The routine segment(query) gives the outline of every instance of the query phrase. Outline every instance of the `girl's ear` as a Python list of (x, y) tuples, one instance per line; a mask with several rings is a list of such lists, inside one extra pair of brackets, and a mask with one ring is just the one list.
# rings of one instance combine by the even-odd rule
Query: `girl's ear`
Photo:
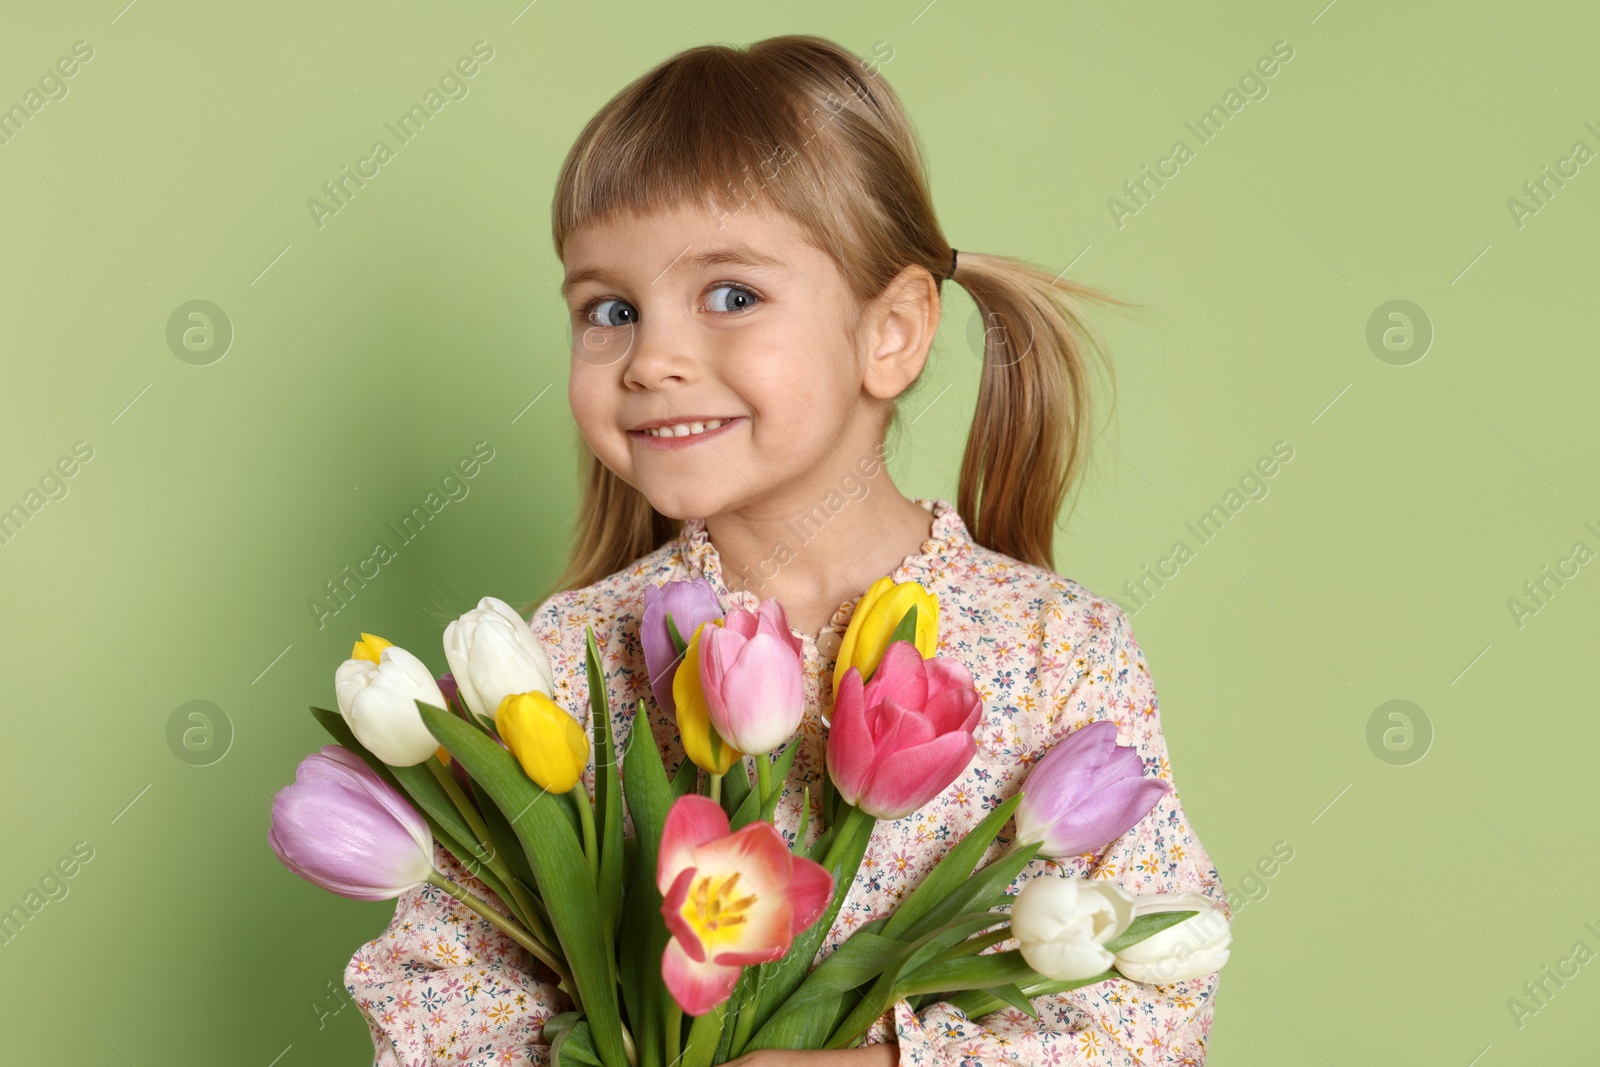
[(910, 265), (903, 269), (867, 308), (861, 324), (865, 358), (863, 389), (870, 395), (881, 400), (892, 400), (906, 390), (922, 372), (940, 320), (941, 306), (937, 283), (932, 274), (922, 266)]

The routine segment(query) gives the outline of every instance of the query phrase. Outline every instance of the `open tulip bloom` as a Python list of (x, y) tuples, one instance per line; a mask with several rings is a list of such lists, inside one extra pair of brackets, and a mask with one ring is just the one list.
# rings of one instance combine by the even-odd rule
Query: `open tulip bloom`
[[(1029, 865), (1096, 852), (1138, 825), (1170, 787), (1145, 773), (1135, 749), (1117, 745), (1115, 724), (1096, 721), (1071, 733), (1038, 761), (1021, 789), (955, 843), (891, 912), (859, 928), (813, 968), (867, 851), (876, 821), (906, 818), (952, 786), (970, 767), (983, 704), (967, 668), (937, 650), (938, 600), (917, 584), (879, 580), (861, 600), (840, 647), (824, 780), (801, 798), (802, 822), (791, 844), (773, 823), (806, 709), (801, 643), (775, 600), (724, 614), (709, 582), (675, 582), (646, 593), (639, 633), (656, 706), (678, 723), (682, 755), (671, 778), (648, 728), (644, 701), (629, 710), (641, 743), (618, 747), (596, 635), (587, 633), (588, 714), (558, 702), (549, 660), (525, 619), (493, 596), (446, 627), (442, 649), (450, 671), (439, 680), (412, 654), (365, 633), (335, 677), (339, 711), (311, 709), (337, 742), (306, 758), (274, 802), (269, 844), (288, 869), (325, 890), (365, 901), (390, 898), (426, 884), (455, 898), (529, 951), (573, 1005), (544, 1024), (552, 1064), (612, 1067), (710, 1067), (758, 1050), (848, 1048), (898, 1001), (948, 1000), (973, 1019), (1027, 999), (1115, 978), (1165, 984), (1208, 975), (1228, 959), (1226, 915), (1197, 893), (1134, 897), (1106, 880), (1067, 879)], [(474, 891), (452, 882), (433, 867), (436, 843), (475, 878)], [(1011, 847), (980, 863), (1015, 817)]]

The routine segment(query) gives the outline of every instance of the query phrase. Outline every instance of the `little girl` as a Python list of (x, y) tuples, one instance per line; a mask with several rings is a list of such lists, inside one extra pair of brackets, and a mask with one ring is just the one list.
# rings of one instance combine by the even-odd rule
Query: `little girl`
[[(575, 549), (563, 588), (531, 614), (554, 668), (556, 701), (587, 719), (584, 627), (599, 636), (620, 749), (643, 726), (672, 771), (683, 758), (673, 719), (655, 704), (638, 633), (646, 587), (703, 576), (726, 611), (776, 597), (804, 645), (808, 709), (775, 823), (793, 840), (805, 786), (818, 805), (835, 659), (858, 597), (880, 576), (920, 583), (939, 597), (939, 651), (970, 668), (984, 703), (977, 757), (946, 793), (905, 819), (881, 823), (822, 951), (895, 906), (949, 848), (1001, 800), (1014, 794), (1031, 763), (1072, 730), (1105, 718), (1142, 757), (1146, 775), (1172, 781), (1154, 687), (1125, 613), (1051, 568), (1053, 527), (1090, 433), (1086, 340), (1073, 298), (1120, 302), (1012, 259), (953, 250), (935, 217), (913, 132), (894, 92), (850, 53), (817, 37), (787, 35), (742, 50), (706, 45), (676, 55), (625, 88), (588, 123), (565, 162), (555, 195), (553, 228), (573, 330), (569, 402), (590, 455)], [(402, 895), (388, 931), (355, 954), (345, 980), (373, 1029), (378, 1065), (545, 1063), (542, 1021), (568, 1006), (565, 996), (535, 976), (528, 954), (429, 885)], [(1212, 977), (1157, 987), (1116, 980), (1037, 1000), (1038, 1021), (1013, 1008), (974, 1020), (941, 1003), (915, 1014), (904, 1000), (876, 1024), (865, 1047), (841, 1052), (757, 1052), (746, 1059), (763, 1064), (1201, 1064), (1218, 982)], [(940, 319), (942, 283), (954, 279), (972, 296), (988, 329), (977, 404), (960, 474), (958, 504), (902, 496), (887, 473), (885, 440), (897, 401), (922, 373)], [(1069, 876), (1112, 879), (1134, 893), (1201, 891), (1225, 908), (1221, 883), (1172, 791), (1138, 825), (1101, 851), (1059, 864)], [(440, 849), (439, 866), (488, 900), (494, 898)], [(1021, 877), (1056, 871), (1039, 859)], [(633, 722), (640, 699), (651, 718)]]

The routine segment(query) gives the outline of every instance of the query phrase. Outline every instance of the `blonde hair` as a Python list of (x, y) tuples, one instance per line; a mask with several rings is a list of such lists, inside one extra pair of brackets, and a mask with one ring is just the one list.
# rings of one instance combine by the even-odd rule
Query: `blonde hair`
[[(857, 57), (831, 41), (807, 34), (767, 38), (743, 49), (717, 45), (697, 46), (672, 56), (621, 90), (588, 122), (562, 165), (553, 203), (553, 241), (558, 257), (574, 229), (613, 214), (704, 204), (714, 211), (737, 210), (753, 198), (793, 219), (814, 244), (833, 258), (854, 297), (864, 306), (908, 265), (920, 265), (942, 283), (953, 256), (933, 209), (915, 133), (893, 90)], [(1101, 347), (1074, 305), (1083, 300), (1130, 308), (1129, 303), (1022, 261), (962, 249), (955, 278), (971, 296), (986, 328), (979, 396), (960, 471), (957, 507), (976, 542), (1020, 560), (1053, 569), (1053, 534), (1060, 509), (1081, 468), (1092, 430), (1088, 356)], [(583, 497), (561, 590), (586, 586), (624, 568), (677, 535), (682, 524), (656, 512), (643, 494), (612, 473), (585, 447)]]

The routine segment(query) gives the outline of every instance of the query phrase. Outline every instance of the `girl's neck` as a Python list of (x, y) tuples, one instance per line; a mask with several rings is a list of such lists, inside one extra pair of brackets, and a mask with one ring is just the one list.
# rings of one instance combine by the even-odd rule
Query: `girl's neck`
[(776, 599), (783, 606), (793, 629), (814, 636), (844, 603), (860, 596), (875, 580), (894, 571), (906, 557), (919, 551), (931, 532), (932, 515), (900, 492), (880, 461), (861, 465), (876, 472), (865, 478), (854, 464), (829, 479), (797, 488), (743, 509), (706, 518), (706, 531), (719, 554), (724, 580), (730, 590), (746, 589), (763, 599)]

